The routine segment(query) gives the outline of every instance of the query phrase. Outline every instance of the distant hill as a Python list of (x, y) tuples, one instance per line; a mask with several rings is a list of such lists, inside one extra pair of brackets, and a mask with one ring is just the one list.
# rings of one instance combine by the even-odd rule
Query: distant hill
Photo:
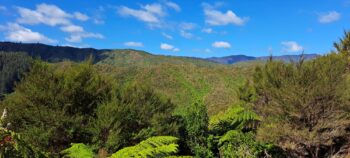
[(230, 56), (222, 57), (217, 57), (207, 58), (208, 61), (211, 61), (216, 63), (225, 64), (231, 64), (244, 61), (256, 60), (256, 57), (249, 56), (243, 55), (234, 55)]
[[(223, 57), (216, 57), (201, 59), (203, 58), (185, 57), (177, 57), (171, 56), (155, 55), (142, 51), (130, 49), (105, 49), (83, 48), (78, 48), (66, 46), (53, 46), (37, 43), (24, 43), (4, 42), (0, 42), (0, 52), (25, 52), (30, 56), (34, 58), (39, 58), (46, 61), (53, 62), (58, 62), (67, 60), (74, 61), (82, 61), (92, 56), (96, 64), (98, 62), (104, 63), (119, 62), (119, 65), (128, 64), (131, 62), (139, 62), (139, 64), (158, 64), (164, 62), (170, 62), (174, 64), (180, 64), (184, 62), (190, 62), (203, 65), (207, 64), (212, 65), (204, 61), (208, 61), (220, 64), (231, 64), (255, 60), (266, 60), (270, 58), (269, 56), (257, 57), (242, 55), (235, 55)], [(287, 61), (294, 60), (298, 60), (300, 57), (300, 55), (285, 55), (281, 56), (273, 56), (273, 59)], [(307, 60), (315, 58), (319, 55), (315, 54), (304, 54), (304, 58)]]
[(77, 48), (66, 46), (53, 46), (37, 43), (36, 44), (32, 43), (22, 43), (4, 42), (0, 42), (0, 52), (24, 52), (28, 54), (30, 56), (34, 58), (39, 58), (46, 61), (53, 62), (57, 62), (66, 60), (77, 61), (81, 61), (91, 56), (97, 61), (101, 60), (104, 58), (102, 54), (103, 52), (110, 51), (108, 50), (99, 50), (91, 48)]
[[(217, 57), (208, 58), (205, 60), (211, 61), (216, 63), (225, 64), (234, 64), (240, 62), (245, 62), (255, 60), (267, 60), (271, 57), (269, 56), (255, 57), (251, 56), (241, 55), (231, 55), (233, 56)], [(281, 56), (272, 56), (272, 59), (275, 60), (279, 60), (288, 62), (291, 61), (296, 61), (300, 59), (301, 57), (301, 55), (283, 55)], [(320, 55), (316, 54), (303, 54), (304, 59), (307, 60), (313, 59)]]
[(141, 66), (149, 64), (169, 63), (176, 64), (181, 64), (185, 62), (191, 62), (195, 64), (200, 64), (204, 66), (213, 64), (204, 59), (191, 57), (179, 57), (171, 56), (155, 55), (148, 53), (144, 51), (129, 49), (105, 49), (83, 48), (78, 48), (67, 46), (53, 46), (37, 43), (24, 43), (4, 42), (0, 42), (0, 52), (23, 52), (32, 57), (41, 59), (45, 61), (52, 62), (59, 62), (68, 60), (77, 62), (78, 61), (82, 61), (90, 57), (93, 58), (95, 63), (103, 63), (116, 64), (119, 66), (129, 66), (131, 62), (133, 66), (134, 64)]
[[(208, 107), (208, 111), (210, 115), (214, 115), (224, 110), (229, 106), (238, 103), (239, 99), (237, 93), (239, 87), (243, 85), (247, 79), (251, 78), (253, 72), (256, 66), (263, 64), (267, 57), (263, 57), (259, 60), (257, 58), (246, 56), (231, 56), (229, 60), (222, 60), (219, 58), (215, 58), (216, 61), (206, 59), (187, 57), (181, 57), (158, 55), (153, 55), (147, 52), (129, 49), (101, 50), (90, 48), (79, 48), (56, 46), (52, 46), (41, 44), (29, 44), (5, 42), (0, 42), (0, 52), (25, 52), (30, 56), (39, 58), (51, 62), (58, 62), (63, 65), (60, 61), (70, 60), (71, 61), (81, 61), (91, 56), (95, 59), (95, 66), (102, 72), (116, 79), (121, 84), (130, 84), (137, 82), (150, 85), (159, 93), (164, 95), (177, 105), (179, 111), (190, 105), (198, 99), (203, 99)], [(239, 64), (230, 64), (239, 62)], [(248, 62), (240, 62), (242, 61), (250, 61)]]

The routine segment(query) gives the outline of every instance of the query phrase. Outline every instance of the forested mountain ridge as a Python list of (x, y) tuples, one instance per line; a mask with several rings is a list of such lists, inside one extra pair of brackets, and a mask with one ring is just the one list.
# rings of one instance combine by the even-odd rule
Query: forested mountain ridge
[[(5, 52), (25, 52), (30, 56), (34, 58), (39, 58), (46, 61), (53, 62), (58, 62), (67, 60), (74, 61), (82, 61), (90, 57), (94, 58), (94, 62), (111, 63), (116, 63), (120, 62), (121, 65), (136, 62), (144, 62), (147, 64), (157, 64), (160, 62), (169, 62), (174, 64), (177, 63), (190, 62), (203, 65), (207, 64), (210, 65), (212, 64), (204, 61), (208, 61), (221, 64), (233, 64), (238, 62), (242, 62), (256, 60), (266, 60), (270, 58), (269, 56), (256, 57), (243, 55), (235, 55), (223, 57), (202, 58), (186, 57), (167, 56), (159, 55), (154, 55), (144, 51), (131, 49), (105, 49), (83, 48), (78, 48), (67, 46), (53, 46), (37, 43), (22, 43), (4, 42), (0, 42), (0, 51)], [(300, 58), (300, 55), (284, 55), (280, 56), (272, 56), (276, 60), (280, 60), (284, 61), (297, 60)], [(319, 55), (316, 54), (304, 54), (304, 59), (313, 59)], [(107, 61), (103, 60), (107, 59)]]

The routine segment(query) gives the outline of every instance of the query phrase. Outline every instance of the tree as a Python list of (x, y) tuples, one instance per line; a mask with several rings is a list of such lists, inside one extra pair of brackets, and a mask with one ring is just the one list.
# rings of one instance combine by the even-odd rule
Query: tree
[(208, 146), (208, 123), (209, 119), (207, 113), (207, 109), (205, 105), (202, 100), (198, 100), (192, 104), (192, 106), (187, 107), (185, 112), (183, 116), (184, 120), (185, 129), (185, 133), (184, 140), (187, 146), (193, 154), (197, 157), (213, 157), (213, 153), (210, 150)]
[(333, 53), (307, 62), (302, 61), (288, 64), (280, 62), (270, 61), (265, 66), (257, 68), (254, 77), (254, 86), (259, 97), (255, 107), (264, 118), (263, 126), (258, 131), (258, 136), (261, 140), (275, 143), (281, 147), (290, 155), (298, 157), (325, 157), (330, 156), (341, 149), (346, 141), (349, 137), (348, 129), (350, 124), (349, 113), (349, 105), (344, 96), (346, 89), (346, 59), (341, 55)]
[(344, 31), (344, 36), (341, 38), (340, 38), (339, 42), (336, 42), (333, 44), (336, 49), (336, 50), (338, 54), (342, 54), (347, 60), (348, 64), (348, 71), (350, 68), (350, 32), (348, 31)]
[(63, 63), (59, 66), (50, 65), (39, 61), (35, 61), (29, 72), (24, 78), (15, 88), (15, 92), (10, 95), (1, 103), (1, 107), (6, 107), (12, 115), (8, 117), (13, 125), (13, 130), (20, 133), (25, 141), (45, 151), (49, 151), (53, 153), (57, 153), (61, 150), (69, 146), (71, 142), (90, 142), (91, 136), (87, 130), (89, 121), (94, 117), (94, 113), (96, 108), (101, 102), (110, 98), (110, 92), (113, 87), (110, 81), (96, 71), (90, 62), (86, 62), (78, 64), (68, 63)]
[(114, 91), (113, 98), (97, 107), (96, 114), (96, 118), (93, 122), (91, 129), (94, 136), (94, 143), (96, 143), (101, 150), (106, 150), (110, 152), (114, 152), (123, 147), (137, 144), (139, 142), (153, 136), (162, 135), (168, 135), (177, 136), (179, 132), (178, 122), (175, 116), (172, 114), (175, 107), (169, 100), (156, 94), (153, 90), (146, 86), (138, 85), (129, 85), (125, 87), (121, 87)]

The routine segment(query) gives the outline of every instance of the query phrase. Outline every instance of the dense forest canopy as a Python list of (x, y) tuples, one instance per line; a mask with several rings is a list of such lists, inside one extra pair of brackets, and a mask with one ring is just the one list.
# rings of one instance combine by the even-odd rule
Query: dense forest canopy
[[(182, 65), (168, 66), (167, 79), (175, 82), (154, 80), (151, 75), (165, 73), (160, 69), (150, 65), (156, 58), (148, 61), (148, 71), (139, 65), (131, 68), (124, 67), (117, 69), (111, 59), (96, 64), (91, 58), (81, 62), (66, 61), (57, 63), (49, 63), (38, 59), (34, 60), (22, 53), (0, 53), (1, 79), (1, 93), (8, 93), (0, 103), (0, 108), (3, 112), (0, 123), (0, 152), (2, 157), (148, 157), (314, 157), (344, 157), (350, 153), (350, 52), (349, 32), (346, 32), (344, 37), (335, 44), (336, 51), (330, 53), (312, 60), (304, 60), (302, 56), (297, 62), (285, 62), (272, 60), (252, 66), (248, 74), (239, 77), (232, 75), (230, 80), (223, 76), (224, 84), (212, 84), (236, 88), (226, 92), (225, 96), (234, 98), (230, 105), (220, 107), (220, 96), (209, 92), (218, 87), (210, 85), (212, 74), (207, 78), (193, 78), (192, 82), (180, 83), (189, 91), (181, 91), (182, 95), (173, 92), (177, 85), (167, 85), (163, 83), (178, 83), (173, 77), (192, 77), (179, 75), (187, 70), (200, 75), (211, 71), (212, 66), (202, 66), (197, 63), (187, 67)], [(248, 68), (243, 65), (229, 67), (213, 65), (216, 69), (227, 75), (233, 70)], [(215, 102), (207, 101), (211, 96)], [(14, 81), (18, 81), (13, 89), (9, 88), (14, 86)], [(221, 95), (222, 89), (215, 92)], [(176, 100), (183, 98), (189, 101)], [(163, 87), (163, 91), (156, 89)], [(214, 112), (215, 107), (220, 110)]]

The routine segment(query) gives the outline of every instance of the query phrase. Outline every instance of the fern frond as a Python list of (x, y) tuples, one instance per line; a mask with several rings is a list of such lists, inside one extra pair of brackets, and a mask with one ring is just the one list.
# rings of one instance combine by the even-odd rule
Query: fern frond
[(82, 158), (80, 157), (89, 158), (93, 158), (94, 156), (94, 154), (91, 148), (86, 145), (82, 143), (72, 143), (71, 147), (64, 150), (60, 153), (64, 155), (63, 157), (76, 158)]
[(178, 139), (178, 138), (170, 136), (156, 136), (147, 139), (134, 146), (124, 148), (118, 151), (111, 156), (111, 158), (119, 158), (138, 157), (165, 157), (177, 152), (178, 150), (178, 146), (176, 143)]
[(231, 140), (239, 135), (241, 132), (236, 130), (231, 130), (229, 131), (219, 139), (219, 143), (217, 144), (220, 146), (224, 143)]
[(220, 116), (216, 116), (219, 117), (214, 119), (216, 120), (211, 120), (210, 129), (217, 132), (223, 134), (227, 131), (232, 130), (249, 130), (256, 129), (257, 126), (261, 119), (254, 111), (247, 109), (246, 109), (241, 106), (234, 106), (230, 108), (230, 109)]

